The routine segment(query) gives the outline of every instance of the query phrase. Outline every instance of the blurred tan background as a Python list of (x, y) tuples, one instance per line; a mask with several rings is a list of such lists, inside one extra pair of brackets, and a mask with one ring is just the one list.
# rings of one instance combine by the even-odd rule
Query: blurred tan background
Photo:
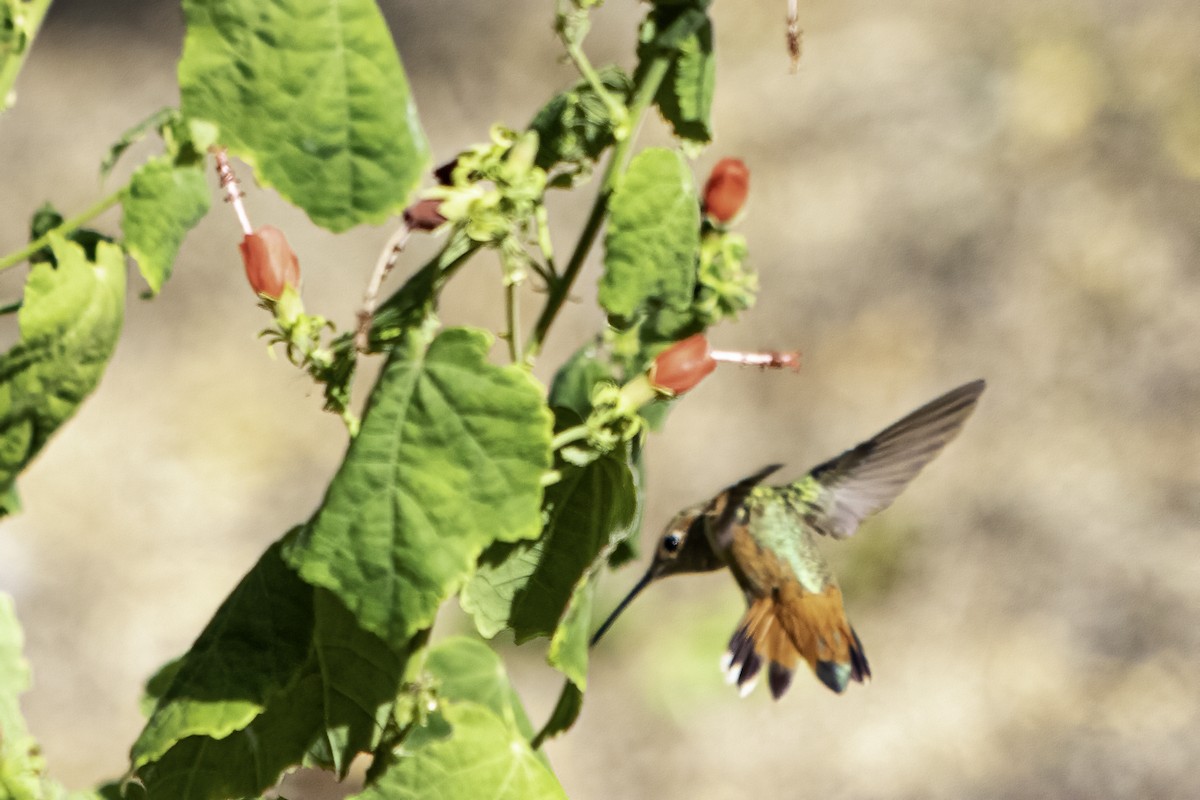
[[(802, 2), (805, 50), (799, 73), (789, 76), (783, 42), (784, 0), (717, 1), (717, 142), (695, 166), (700, 180), (719, 156), (742, 156), (753, 170), (750, 212), (743, 224), (764, 289), (757, 308), (710, 336), (719, 348), (803, 348), (800, 375), (721, 369), (687, 399), (649, 446), (648, 536), (677, 510), (770, 461), (787, 461), (791, 478), (957, 383), (986, 376), (991, 386), (965, 432), (894, 506), (849, 542), (830, 547), (876, 678), (838, 698), (804, 675), (778, 704), (761, 689), (745, 701), (724, 685), (716, 665), (743, 603), (727, 575), (673, 579), (646, 593), (597, 652), (580, 724), (547, 749), (571, 798), (1188, 798), (1200, 787), (1200, 357), (1200, 5), (1191, 0), (949, 0)], [(76, 788), (119, 774), (141, 722), (136, 705), (143, 679), (185, 647), (266, 544), (312, 511), (343, 452), (344, 432), (300, 374), (267, 356), (255, 334), (265, 324), (241, 273), (234, 216), (220, 205), (189, 239), (162, 297), (146, 303), (134, 278), (125, 333), (101, 387), (19, 483), (26, 512), (0, 526), (0, 588), (15, 594), (37, 683), (23, 705), (56, 776)], [(30, 213), (46, 198), (73, 214), (101, 195), (96, 169), (109, 143), (131, 124), (178, 98), (173, 76), (183, 28), (175, 2), (57, 2), (18, 86), (17, 106), (0, 119), (0, 251), (20, 246)], [(522, 126), (551, 92), (575, 79), (556, 59), (549, 1), (384, 0), (438, 160), (483, 137), (493, 120)], [(348, 325), (387, 228), (326, 235), (270, 195), (249, 188), (253, 221), (282, 226), (302, 258), (309, 307)], [(445, 299), (445, 319), (501, 329), (498, 269), (484, 261)], [(587, 45), (595, 61), (630, 63), (639, 3), (608, 0)], [(543, 377), (599, 324), (593, 265), (538, 372)], [(534, 645), (507, 654), (533, 718), (545, 718), (560, 685)], [(581, 204), (555, 201), (556, 245), (567, 250), (583, 216)], [(606, 580), (599, 610), (606, 612), (641, 572), (637, 566)], [(0, 277), (4, 300), (18, 294), (22, 269)], [(653, 119), (644, 141), (664, 141)], [(421, 263), (418, 246), (399, 269)], [(463, 625), (447, 613), (443, 633)]]

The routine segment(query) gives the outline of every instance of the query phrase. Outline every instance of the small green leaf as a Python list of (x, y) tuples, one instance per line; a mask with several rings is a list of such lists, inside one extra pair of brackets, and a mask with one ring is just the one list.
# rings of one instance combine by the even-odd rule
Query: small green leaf
[(496, 652), (482, 642), (464, 637), (452, 637), (428, 649), (425, 666), (438, 680), (438, 697), (457, 702), (471, 702), (487, 707), (528, 740), (533, 736), (533, 730), (520, 699), (510, 683), (503, 664)]
[(552, 738), (569, 729), (577, 719), (582, 709), (583, 699), (583, 692), (572, 680), (566, 679), (558, 700), (549, 718), (543, 728), (533, 740), (533, 746), (538, 749), (546, 739)]
[(185, 235), (208, 212), (210, 197), (207, 182), (200, 166), (176, 167), (165, 155), (150, 160), (137, 169), (122, 195), (123, 214), (121, 224), (127, 247), (152, 293), (157, 294), (170, 275), (179, 248)]
[(187, 33), (178, 72), (184, 116), (218, 123), (221, 143), (254, 167), (260, 183), (277, 188), (284, 197), (304, 209), (317, 224), (338, 232), (362, 223), (379, 223), (403, 209), (428, 163), (428, 150), (405, 75), (386, 23), (373, 0), (184, 0)]
[(549, 395), (549, 405), (554, 409), (563, 408), (574, 412), (581, 420), (586, 418), (592, 409), (592, 394), (598, 384), (607, 381), (616, 381), (611, 365), (599, 359), (596, 342), (589, 342), (574, 353), (557, 371), (551, 385)]
[(558, 626), (577, 584), (603, 551), (625, 535), (636, 514), (635, 504), (636, 491), (628, 461), (618, 449), (582, 467), (560, 463), (561, 480), (546, 489), (545, 506), (547, 519), (542, 536), (535, 543), (495, 544), (484, 555), (474, 576), (462, 593), (462, 607), (471, 613), (481, 634), (489, 637), (510, 626), (518, 643), (539, 636), (549, 637)]
[(656, 95), (656, 102), (665, 119), (671, 124), (676, 136), (694, 145), (708, 144), (712, 139), (711, 109), (715, 88), (715, 57), (713, 51), (713, 32), (711, 22), (706, 20), (702, 26), (678, 43), (678, 52)]
[(678, 50), (687, 39), (708, 22), (707, 10), (713, 0), (655, 0), (654, 7), (649, 13), (639, 32), (639, 62), (645, 64), (647, 60), (646, 56), (654, 52), (669, 52)]
[(106, 177), (129, 147), (141, 140), (151, 131), (159, 128), (167, 123), (179, 114), (178, 110), (169, 107), (165, 107), (158, 110), (145, 119), (128, 129), (111, 145), (108, 153), (102, 161), (100, 166), (101, 176)]
[(396, 645), (431, 624), (439, 606), (463, 584), (483, 549), (494, 541), (512, 542), (536, 536), (541, 529), (542, 480), (550, 465), (550, 416), (537, 383), (522, 367), (493, 365), (486, 360), (492, 335), (473, 329), (449, 329), (427, 345), (423, 334), (411, 330), (394, 348), (374, 390), (362, 426), (313, 521), (288, 556), (307, 581), (329, 589), (351, 609), (362, 626)]
[[(538, 133), (539, 147), (535, 164), (548, 172), (561, 165), (571, 175), (587, 175), (590, 167), (613, 142), (613, 120), (605, 103), (589, 81), (582, 80), (576, 85), (554, 97), (538, 112), (528, 127)], [(617, 67), (608, 67), (599, 72), (600, 83), (618, 100), (624, 102), (627, 98), (632, 85), (627, 75)]]
[[(66, 218), (48, 202), (38, 208), (31, 219), (29, 239), (36, 241), (63, 223)], [(113, 242), (113, 238), (93, 229), (82, 227), (74, 230), (66, 235), (67, 240), (82, 245), (87, 261), (96, 261), (96, 249), (99, 242)], [(57, 264), (51, 247), (47, 245), (29, 257), (29, 264), (34, 265), (45, 262), (53, 266)]]
[(586, 575), (576, 587), (572, 595), (565, 615), (553, 635), (547, 657), (548, 664), (561, 672), (582, 691), (586, 689), (592, 603), (594, 592), (594, 584)]
[(87, 260), (83, 247), (52, 234), (50, 243), (58, 267), (45, 262), (33, 265), (27, 278), (24, 300), (18, 317), (22, 340), (0, 359), (0, 492), (8, 493), (17, 474), (37, 455), (52, 433), (74, 413), (80, 403), (98, 384), (119, 336), (124, 314), (125, 267), (122, 249), (105, 242), (97, 243), (95, 263)]
[(600, 283), (599, 300), (616, 326), (625, 328), (649, 316), (670, 320), (659, 329), (679, 328), (692, 320), (690, 309), (695, 292), (696, 266), (700, 243), (700, 210), (690, 170), (679, 153), (661, 148), (648, 148), (634, 158), (610, 202), (611, 215), (605, 240), (605, 272)]
[(355, 800), (499, 800), (549, 800), (567, 797), (561, 785), (525, 739), (490, 708), (472, 703), (448, 702), (442, 705), (442, 714), (453, 730), (449, 737), (428, 740), (385, 772), (377, 783), (362, 793), (354, 796)]

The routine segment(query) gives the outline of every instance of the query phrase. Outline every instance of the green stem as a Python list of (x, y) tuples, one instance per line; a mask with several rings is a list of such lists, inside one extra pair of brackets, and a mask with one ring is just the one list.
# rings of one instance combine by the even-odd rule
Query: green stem
[(507, 339), (510, 356), (512, 363), (517, 363), (521, 357), (519, 317), (518, 285), (514, 282), (508, 281), (505, 287), (506, 320), (508, 328)]
[(619, 176), (623, 172), (636, 131), (669, 68), (672, 58), (671, 53), (657, 53), (648, 64), (634, 93), (634, 100), (629, 109), (630, 135), (616, 142), (591, 210), (579, 239), (561, 278), (549, 286), (548, 298), (526, 348), (526, 360), (531, 362), (539, 353), (549, 330), (569, 295), (572, 286), (583, 266), (607, 214), (607, 203)]
[(70, 234), (108, 209), (120, 202), (123, 190), (119, 190), (102, 199), (80, 214), (63, 222), (23, 248), (0, 259), (0, 271), (22, 263), (34, 254), (48, 245), (52, 234), (57, 233), (65, 236)]
[(579, 43), (571, 41), (564, 41), (568, 54), (578, 70), (604, 104), (612, 121), (614, 131), (618, 139), (624, 138), (621, 133), (629, 134), (631, 130), (627, 125), (630, 113), (621, 102), (617, 100), (607, 88), (587, 57)]
[(539, 204), (535, 210), (535, 220), (537, 228), (537, 239), (539, 248), (545, 261), (545, 270), (538, 265), (538, 271), (548, 283), (552, 280), (549, 276), (557, 277), (553, 248), (549, 230), (548, 213), (544, 204)]
[(11, 107), (15, 101), (13, 87), (40, 27), (52, 0), (27, 0), (16, 5), (22, 9), (16, 20), (16, 33), (19, 43), (12, 51), (4, 55), (0, 65), (0, 110), (5, 110)]
[(551, 450), (556, 452), (568, 444), (583, 440), (587, 438), (589, 434), (589, 428), (584, 424), (565, 429), (557, 434), (556, 434), (552, 441)]

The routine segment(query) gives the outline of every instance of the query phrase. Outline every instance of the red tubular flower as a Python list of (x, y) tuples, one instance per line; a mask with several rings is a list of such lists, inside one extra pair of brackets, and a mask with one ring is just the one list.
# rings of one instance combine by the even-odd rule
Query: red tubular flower
[(288, 244), (284, 235), (279, 229), (265, 224), (255, 233), (247, 234), (239, 245), (244, 261), (247, 278), (256, 293), (273, 300), (279, 300), (286, 286), (300, 287), (300, 269), (297, 257)]
[(749, 170), (741, 160), (733, 158), (720, 159), (713, 168), (704, 188), (703, 199), (703, 206), (705, 214), (715, 221), (722, 224), (730, 222), (742, 209), (748, 195), (749, 183)]
[(716, 368), (716, 361), (712, 356), (706, 337), (702, 334), (696, 334), (672, 345), (656, 357), (649, 370), (649, 380), (654, 387), (674, 395), (679, 395), (691, 389)]

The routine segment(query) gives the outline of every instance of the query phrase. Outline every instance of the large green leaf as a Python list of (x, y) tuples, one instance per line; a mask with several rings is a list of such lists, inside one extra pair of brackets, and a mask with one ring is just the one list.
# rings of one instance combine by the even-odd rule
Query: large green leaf
[(185, 235), (206, 213), (210, 204), (209, 188), (201, 164), (192, 166), (176, 166), (169, 157), (162, 156), (150, 160), (137, 169), (122, 196), (122, 229), (125, 236), (125, 244), (153, 293), (157, 293), (170, 275), (177, 252)]
[(159, 695), (154, 711), (133, 749), (132, 761), (152, 798), (212, 798), (255, 794), (274, 784), (283, 770), (301, 763), (309, 753), (321, 754), (318, 760), (344, 774), (355, 754), (372, 750), (377, 744), (403, 676), (409, 648), (394, 652), (379, 638), (362, 630), (338, 599), (301, 581), (280, 557), (282, 541), (272, 546), (229, 596), (188, 653), (176, 665), (160, 672), (149, 691)]
[(430, 648), (424, 665), (438, 680), (438, 697), (457, 702), (470, 702), (485, 706), (528, 740), (533, 736), (532, 727), (521, 702), (510, 682), (501, 659), (494, 650), (478, 640), (462, 637), (451, 637)]
[(80, 403), (97, 385), (116, 344), (124, 317), (125, 267), (123, 250), (107, 242), (96, 242), (96, 261), (89, 261), (82, 246), (52, 234), (51, 245), (57, 266), (45, 261), (31, 267), (19, 316), (21, 340), (0, 359), (0, 491), (7, 492), (18, 474), (39, 452), (52, 433), (74, 413)]
[(542, 800), (567, 797), (561, 785), (522, 735), (490, 708), (476, 703), (450, 701), (442, 704), (441, 713), (453, 731), (446, 737), (426, 740), (385, 772), (376, 785), (355, 796), (355, 800)]
[(280, 543), (273, 544), (224, 602), (184, 658), (131, 751), (135, 769), (160, 757), (175, 743), (188, 736), (202, 734), (218, 740), (244, 727), (264, 710), (271, 698), (291, 681), (307, 657), (314, 625), (313, 592), (280, 558)]
[(352, 610), (362, 626), (396, 645), (431, 624), (439, 606), (464, 583), (482, 550), (494, 541), (512, 542), (535, 537), (541, 529), (542, 480), (549, 467), (551, 419), (538, 384), (523, 367), (494, 365), (485, 360), (493, 337), (484, 331), (450, 328), (428, 344), (422, 332), (411, 330), (392, 352), (374, 390), (362, 426), (312, 523), (288, 556), (308, 582), (331, 590)]
[(549, 636), (556, 630), (577, 584), (608, 545), (623, 537), (636, 516), (636, 489), (627, 457), (621, 448), (581, 467), (560, 462), (561, 479), (546, 490), (545, 505), (547, 520), (543, 534), (535, 543), (496, 544), (485, 553), (476, 573), (462, 594), (462, 606), (473, 616), (482, 635), (492, 636), (507, 626), (513, 628), (518, 643), (537, 636)]
[(318, 746), (309, 749), (322, 754), (321, 762), (344, 777), (355, 755), (373, 750), (379, 742), (383, 727), (390, 714), (410, 657), (419, 647), (410, 640), (399, 654), (378, 637), (362, 629), (347, 608), (329, 592), (317, 589), (314, 600), (316, 626), (313, 637), (312, 657), (306, 667), (306, 671), (319, 677), (321, 717)]
[(426, 166), (429, 154), (404, 72), (387, 27), (375, 0), (184, 0), (187, 30), (179, 72), (183, 111), (187, 117), (211, 120), (219, 124), (221, 143), (254, 167), (261, 183), (277, 188), (284, 197), (304, 209), (316, 223), (337, 232), (364, 222), (379, 223), (403, 208)]
[(692, 321), (691, 307), (695, 293), (696, 267), (700, 243), (700, 211), (691, 172), (683, 157), (677, 152), (661, 148), (647, 148), (631, 161), (628, 171), (614, 192), (609, 205), (611, 214), (605, 239), (605, 271), (599, 286), (599, 300), (617, 327), (627, 327), (649, 317), (659, 320), (655, 326), (667, 334), (681, 328)]

